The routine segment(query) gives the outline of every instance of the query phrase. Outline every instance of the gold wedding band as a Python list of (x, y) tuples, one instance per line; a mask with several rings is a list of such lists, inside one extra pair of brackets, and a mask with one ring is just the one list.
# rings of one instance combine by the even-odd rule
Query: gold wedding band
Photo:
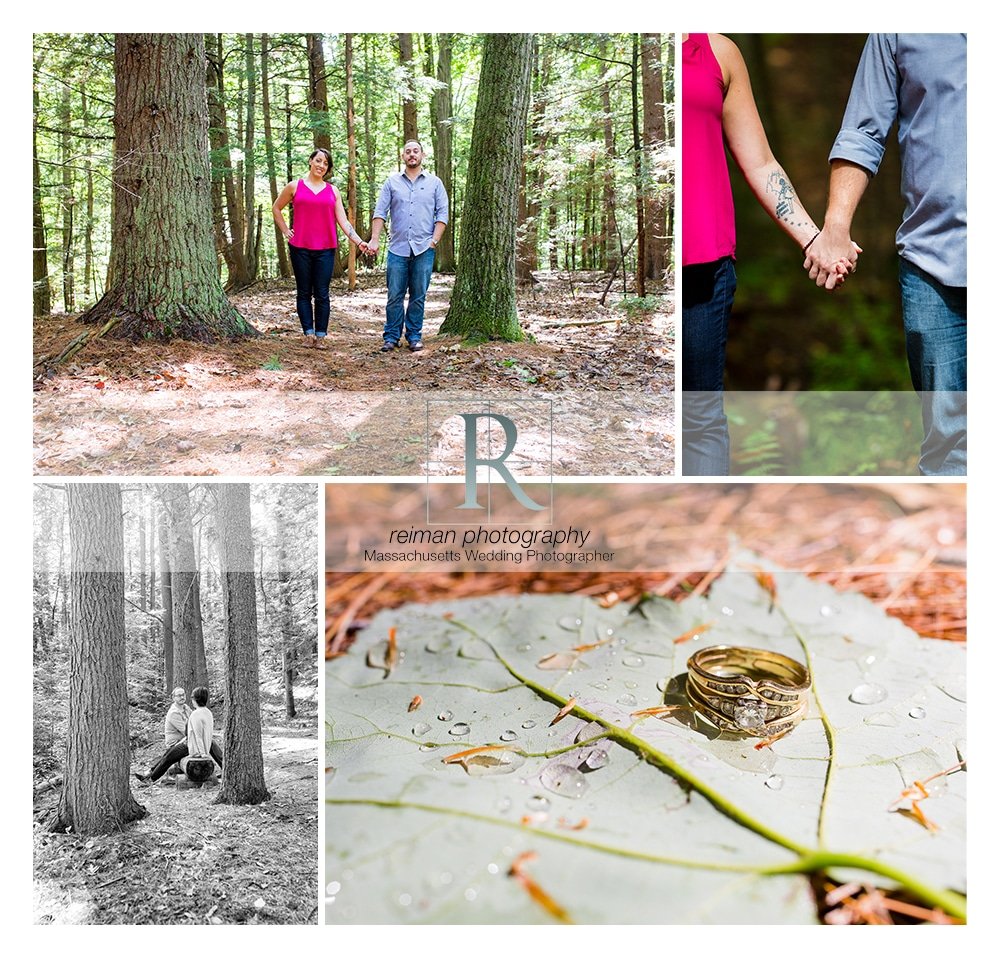
[(803, 719), (808, 708), (807, 695), (811, 683), (809, 671), (804, 665), (784, 655), (766, 650), (721, 645), (703, 648), (688, 659), (687, 695), (692, 704), (723, 730), (761, 738), (784, 735)]

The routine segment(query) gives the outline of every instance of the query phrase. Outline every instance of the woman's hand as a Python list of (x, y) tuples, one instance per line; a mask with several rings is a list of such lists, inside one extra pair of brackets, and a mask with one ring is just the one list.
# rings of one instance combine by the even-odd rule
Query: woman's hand
[(286, 240), (289, 240), (294, 237), (294, 229), (289, 229), (284, 233)]

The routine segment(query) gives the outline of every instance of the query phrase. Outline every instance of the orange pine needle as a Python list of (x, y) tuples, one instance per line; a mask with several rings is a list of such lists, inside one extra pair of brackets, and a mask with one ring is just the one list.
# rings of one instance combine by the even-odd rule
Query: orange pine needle
[(566, 819), (561, 817), (557, 823), (558, 827), (570, 830), (581, 830), (589, 826), (589, 820), (585, 817), (575, 823), (571, 823)]
[(509, 747), (505, 745), (490, 745), (486, 746), (475, 747), (461, 752), (450, 755), (442, 759), (442, 762), (447, 764), (459, 762), (464, 763), (466, 759), (475, 755), (491, 751), (502, 750), (509, 750)]
[(687, 631), (674, 639), (674, 644), (682, 644), (702, 634), (710, 629), (715, 624), (716, 620), (700, 624)]
[(528, 875), (523, 871), (523, 864), (537, 857), (535, 852), (526, 852), (519, 856), (511, 865), (508, 874), (516, 879), (528, 893), (531, 898), (553, 917), (565, 923), (572, 923), (568, 911), (560, 905)]
[(407, 710), (409, 712), (413, 712), (421, 706), (423, 700), (420, 695), (415, 695), (409, 704)]
[(390, 627), (388, 631), (388, 643), (385, 660), (387, 672), (390, 672), (394, 668), (398, 661), (398, 648), (396, 638), (396, 627)]
[(586, 652), (600, 647), (607, 644), (613, 640), (613, 636), (608, 638), (594, 643), (581, 645), (573, 647), (571, 651), (576, 652)]
[(755, 578), (759, 585), (767, 592), (770, 597), (769, 613), (772, 611), (777, 601), (777, 592), (775, 580), (772, 574), (765, 571), (759, 567), (755, 567)]
[(569, 699), (566, 703), (557, 713), (554, 718), (550, 721), (549, 726), (553, 726), (564, 718), (571, 712), (577, 701), (575, 697)]
[(683, 707), (678, 705), (672, 705), (670, 706), (658, 706), (647, 708), (631, 713), (630, 718), (637, 718), (667, 714)]

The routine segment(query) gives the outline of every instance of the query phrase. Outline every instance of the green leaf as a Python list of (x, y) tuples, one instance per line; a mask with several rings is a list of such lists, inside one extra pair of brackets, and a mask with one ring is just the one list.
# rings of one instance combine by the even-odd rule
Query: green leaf
[[(536, 853), (521, 869), (576, 922), (803, 923), (818, 920), (809, 878), (821, 870), (841, 881), (858, 878), (886, 888), (902, 885), (924, 903), (963, 914), (965, 771), (934, 779), (921, 811), (941, 828), (933, 834), (910, 816), (887, 810), (905, 787), (965, 760), (964, 647), (917, 637), (862, 596), (842, 593), (744, 554), (733, 561), (707, 598), (692, 596), (679, 603), (656, 598), (607, 610), (579, 596), (496, 597), (409, 606), (379, 614), (346, 655), (328, 665), (327, 916), (328, 922), (524, 923), (556, 920), (508, 870), (519, 854)], [(724, 734), (685, 708), (666, 717), (632, 718), (637, 710), (680, 700), (689, 654), (717, 643), (773, 649), (809, 664), (814, 680), (809, 715), (794, 731), (769, 747), (755, 749), (756, 740)], [(499, 743), (517, 749), (525, 760), (444, 764), (444, 756)], [(369, 650), (384, 639), (394, 625), (402, 658), (389, 677), (365, 663)], [(850, 699), (861, 684), (884, 688), (885, 700), (866, 706)], [(774, 573), (776, 605), (754, 575), (758, 566)], [(561, 659), (573, 668), (551, 669), (551, 655), (589, 645), (597, 647)], [(673, 640), (708, 621), (713, 627), (678, 646)], [(572, 713), (550, 727), (558, 710), (575, 697)], [(417, 711), (406, 711), (415, 694), (423, 698)]]

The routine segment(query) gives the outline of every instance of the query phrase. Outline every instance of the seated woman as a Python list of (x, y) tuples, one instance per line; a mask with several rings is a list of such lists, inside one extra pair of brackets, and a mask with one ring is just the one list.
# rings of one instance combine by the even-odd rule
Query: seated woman
[(196, 687), (191, 694), (197, 707), (190, 714), (187, 720), (184, 738), (168, 748), (147, 775), (136, 773), (136, 777), (142, 785), (148, 785), (158, 780), (172, 765), (189, 756), (211, 756), (221, 768), (223, 764), (223, 756), (220, 746), (213, 740), (214, 722), (211, 711), (207, 708), (208, 690), (204, 687)]

